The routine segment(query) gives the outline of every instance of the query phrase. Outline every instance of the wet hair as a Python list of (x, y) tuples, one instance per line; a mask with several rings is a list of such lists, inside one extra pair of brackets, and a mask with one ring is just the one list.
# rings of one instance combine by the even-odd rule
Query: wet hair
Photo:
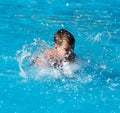
[(56, 45), (61, 46), (63, 41), (63, 40), (67, 41), (67, 42), (71, 47), (71, 49), (74, 49), (75, 40), (73, 35), (68, 31), (65, 29), (61, 29), (57, 31), (54, 36), (54, 44), (58, 44)]

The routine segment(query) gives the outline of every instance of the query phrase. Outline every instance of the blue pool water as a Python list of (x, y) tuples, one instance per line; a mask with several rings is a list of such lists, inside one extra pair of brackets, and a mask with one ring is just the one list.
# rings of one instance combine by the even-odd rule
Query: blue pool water
[[(120, 0), (97, 0), (99, 1), (92, 0), (86, 1), (88, 0), (59, 0), (61, 1), (53, 0), (0, 0), (0, 113), (120, 113)], [(45, 49), (53, 46), (53, 36), (56, 31), (61, 28), (65, 28), (71, 32), (74, 36), (76, 40), (75, 51), (78, 57), (78, 61), (71, 65), (66, 64), (65, 68), (62, 73), (58, 70), (39, 67), (35, 67), (31, 62), (34, 57), (39, 53), (42, 53)]]

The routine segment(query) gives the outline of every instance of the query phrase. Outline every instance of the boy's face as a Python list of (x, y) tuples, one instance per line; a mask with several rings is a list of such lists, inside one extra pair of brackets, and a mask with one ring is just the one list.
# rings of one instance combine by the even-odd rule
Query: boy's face
[(64, 57), (67, 55), (69, 55), (74, 51), (70, 48), (72, 47), (68, 44), (67, 40), (66, 42), (64, 39), (61, 45), (62, 46), (57, 46), (58, 54)]

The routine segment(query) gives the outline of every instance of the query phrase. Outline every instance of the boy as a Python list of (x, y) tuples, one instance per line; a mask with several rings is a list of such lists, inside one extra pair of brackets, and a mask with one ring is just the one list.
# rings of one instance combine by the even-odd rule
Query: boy
[(44, 53), (44, 62), (40, 60), (42, 59), (39, 55), (38, 58), (35, 60), (34, 60), (36, 64), (44, 64), (48, 66), (52, 66), (57, 67), (61, 66), (63, 62), (74, 62), (76, 57), (76, 55), (74, 53), (74, 48), (75, 40), (72, 34), (68, 31), (64, 29), (61, 29), (57, 31), (54, 36), (54, 48), (52, 49), (46, 50)]

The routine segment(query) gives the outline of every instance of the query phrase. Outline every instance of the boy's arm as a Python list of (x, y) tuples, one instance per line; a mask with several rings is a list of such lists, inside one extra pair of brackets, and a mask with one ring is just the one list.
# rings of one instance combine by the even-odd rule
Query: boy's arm
[(47, 64), (49, 60), (51, 57), (51, 52), (52, 54), (51, 50), (47, 50), (42, 54), (44, 55), (40, 55), (35, 59), (32, 61), (37, 64), (40, 64), (49, 65)]

